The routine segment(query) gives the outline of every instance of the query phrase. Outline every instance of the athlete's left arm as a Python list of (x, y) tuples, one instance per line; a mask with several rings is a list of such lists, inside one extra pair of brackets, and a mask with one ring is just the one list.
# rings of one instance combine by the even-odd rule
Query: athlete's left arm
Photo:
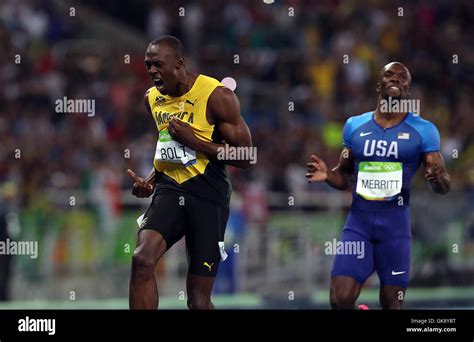
[(450, 189), (450, 177), (446, 169), (442, 155), (438, 152), (430, 152), (424, 154), (423, 161), (425, 168), (425, 178), (429, 181), (434, 192), (438, 193), (443, 194), (447, 193)]
[[(217, 87), (212, 93), (208, 100), (208, 110), (210, 114), (211, 124), (215, 124), (220, 134), (226, 143), (222, 144), (204, 141), (196, 137), (190, 126), (186, 123), (174, 118), (170, 122), (169, 131), (173, 138), (179, 141), (190, 148), (204, 154), (211, 160), (218, 161), (241, 168), (248, 168), (256, 162), (256, 154), (254, 151), (250, 131), (240, 113), (240, 104), (235, 94), (229, 89), (225, 87)], [(234, 160), (226, 158), (225, 151), (229, 151), (227, 147), (245, 147), (250, 150), (245, 155), (249, 157), (238, 160)]]

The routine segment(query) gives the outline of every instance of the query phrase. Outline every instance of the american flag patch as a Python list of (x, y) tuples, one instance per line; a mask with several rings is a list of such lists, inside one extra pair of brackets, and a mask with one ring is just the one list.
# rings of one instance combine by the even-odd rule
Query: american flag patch
[(410, 134), (408, 133), (398, 133), (398, 139), (402, 139), (407, 140), (410, 138)]

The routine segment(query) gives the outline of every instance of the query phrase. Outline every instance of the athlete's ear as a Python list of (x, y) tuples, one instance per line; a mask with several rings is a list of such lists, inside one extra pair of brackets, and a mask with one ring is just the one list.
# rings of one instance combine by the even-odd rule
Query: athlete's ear
[(376, 85), (376, 91), (378, 94), (381, 90), (381, 84), (379, 81)]
[(177, 59), (176, 65), (176, 69), (182, 69), (180, 68), (184, 67), (184, 58), (185, 57), (181, 56)]

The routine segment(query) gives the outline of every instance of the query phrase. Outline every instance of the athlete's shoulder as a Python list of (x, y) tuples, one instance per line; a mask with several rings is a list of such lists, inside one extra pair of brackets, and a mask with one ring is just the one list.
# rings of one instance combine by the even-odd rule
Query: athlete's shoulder
[(347, 123), (349, 123), (352, 125), (356, 125), (363, 124), (371, 120), (373, 115), (373, 111), (371, 111), (359, 115), (355, 115), (350, 117), (347, 119)]
[(214, 78), (203, 74), (199, 74), (198, 78), (200, 83), (205, 86), (213, 85), (216, 86), (223, 86), (221, 82)]
[(368, 112), (358, 115), (352, 116), (347, 119), (343, 129), (343, 145), (347, 147), (352, 148), (352, 137), (355, 130), (368, 122), (372, 119), (373, 112)]
[(353, 130), (368, 122), (372, 120), (373, 112), (374, 111), (370, 111), (362, 114), (349, 117), (346, 121), (346, 125), (351, 126), (349, 127)]
[(233, 90), (229, 88), (216, 79), (202, 74), (200, 76), (203, 80), (203, 85), (204, 85), (211, 90), (209, 96), (210, 94), (210, 101), (217, 103), (222, 102), (227, 103), (228, 106), (235, 102), (237, 98)]
[(432, 132), (438, 132), (438, 130), (434, 123), (421, 117), (420, 115), (415, 115), (414, 113), (410, 112), (409, 112), (405, 123), (413, 127), (421, 136), (423, 136)]
[(405, 123), (412, 127), (417, 131), (421, 138), (422, 144), (421, 144), (423, 152), (425, 153), (437, 151), (440, 149), (440, 137), (439, 132), (436, 126), (430, 121), (422, 118), (418, 115), (414, 115), (413, 113), (409, 112)]

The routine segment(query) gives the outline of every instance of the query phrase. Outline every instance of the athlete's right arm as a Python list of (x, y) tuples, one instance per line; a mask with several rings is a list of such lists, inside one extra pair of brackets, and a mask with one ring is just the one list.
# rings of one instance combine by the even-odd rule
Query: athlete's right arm
[[(128, 175), (131, 177), (134, 182), (132, 192), (133, 195), (140, 198), (149, 197), (154, 192), (155, 176), (155, 169), (154, 166), (146, 178), (138, 177), (133, 170), (129, 169), (127, 171)], [(151, 109), (148, 100), (148, 90), (144, 97), (144, 103), (148, 113), (151, 115)]]
[[(153, 185), (154, 187), (155, 181), (155, 168), (153, 167), (149, 174), (145, 179), (145, 181)], [(144, 98), (144, 102), (147, 112), (152, 116), (151, 110), (148, 98), (148, 94), (150, 90), (150, 89), (145, 93)]]
[[(181, 142), (192, 149), (205, 154), (209, 159), (231, 165), (240, 168), (249, 168), (256, 160), (257, 155), (254, 152), (250, 131), (248, 127), (240, 113), (240, 105), (236, 95), (229, 88), (223, 87), (217, 87), (210, 96), (208, 102), (208, 110), (210, 114), (208, 118), (210, 124), (215, 124), (219, 132), (225, 143), (221, 143), (209, 142), (196, 138), (191, 129), (186, 124), (179, 120), (175, 119), (170, 122), (170, 132), (172, 136), (176, 134), (175, 129), (182, 128)], [(228, 147), (237, 148), (244, 148), (248, 150), (247, 158), (227, 158), (224, 152)], [(188, 134), (184, 134), (184, 130), (188, 130)]]
[(308, 170), (307, 177), (309, 182), (318, 182), (325, 181), (334, 188), (341, 190), (347, 190), (352, 184), (352, 178), (354, 171), (354, 161), (351, 149), (347, 147), (344, 147), (340, 155), (339, 161), (338, 165), (331, 170), (328, 170), (326, 163), (321, 159), (315, 155), (311, 155), (312, 163), (307, 163)]

